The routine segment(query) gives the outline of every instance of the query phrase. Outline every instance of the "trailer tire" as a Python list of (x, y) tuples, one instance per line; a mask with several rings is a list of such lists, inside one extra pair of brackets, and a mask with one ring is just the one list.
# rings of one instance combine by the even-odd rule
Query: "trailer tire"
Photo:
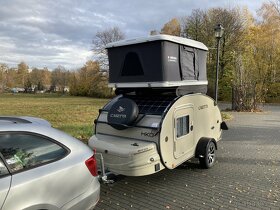
[(216, 144), (214, 140), (210, 139), (208, 139), (204, 138), (200, 140), (198, 145), (197, 147), (197, 151), (198, 152), (196, 155), (199, 159), (200, 164), (202, 167), (203, 168), (207, 169), (212, 167), (214, 165), (216, 158), (215, 149), (216, 151)]
[(112, 126), (112, 127), (116, 129), (121, 130), (125, 129), (132, 125), (138, 117), (139, 111), (137, 104), (132, 100), (128, 98), (121, 98), (114, 103), (108, 112), (107, 119), (108, 124)]

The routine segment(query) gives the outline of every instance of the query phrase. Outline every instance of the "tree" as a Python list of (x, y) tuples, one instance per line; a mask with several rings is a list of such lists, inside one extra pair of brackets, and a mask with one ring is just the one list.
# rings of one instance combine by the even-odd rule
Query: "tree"
[(40, 91), (45, 89), (46, 87), (50, 85), (51, 81), (51, 72), (46, 68), (41, 69), (35, 68), (33, 68), (31, 72), (29, 74), (30, 81), (32, 84), (32, 86), (35, 86), (35, 90), (36, 90)]
[(277, 11), (275, 8), (273, 3), (264, 3), (258, 13), (261, 18), (259, 21), (248, 21), (247, 27), (244, 31), (245, 35), (241, 41), (240, 48), (241, 49), (237, 55), (236, 66), (233, 79), (234, 91), (234, 108), (237, 110), (256, 110), (258, 103), (263, 103), (266, 99), (267, 94), (271, 86), (273, 90), (270, 92), (275, 96), (279, 95), (273, 91), (279, 86), (274, 85), (277, 81), (277, 72), (279, 72), (279, 63), (280, 43), (279, 18), (277, 18)]
[(109, 28), (102, 31), (97, 32), (92, 42), (93, 43), (93, 47), (92, 52), (93, 50), (94, 55), (99, 63), (102, 69), (108, 70), (109, 66), (108, 59), (107, 51), (105, 48), (105, 47), (108, 43), (115, 42), (121, 40), (125, 38), (125, 34), (121, 31), (121, 29), (117, 27), (112, 27), (114, 28)]
[(220, 99), (231, 100), (230, 94), (232, 89), (231, 87), (231, 83), (233, 75), (235, 62), (236, 57), (234, 57), (241, 49), (240, 43), (244, 36), (243, 32), (246, 26), (247, 18), (245, 14), (245, 10), (241, 10), (237, 8), (228, 9), (222, 8), (212, 8), (206, 11), (200, 10), (193, 10), (192, 14), (182, 19), (183, 31), (184, 36), (202, 42), (209, 47), (209, 54), (207, 62), (207, 70), (209, 83), (208, 90), (208, 94), (214, 96), (214, 91), (216, 56), (216, 40), (214, 36), (214, 28), (219, 22), (225, 28), (225, 32), (223, 37), (222, 37), (220, 49), (219, 78), (220, 79), (219, 94)]
[(108, 97), (112, 96), (112, 92), (111, 88), (108, 88), (108, 72), (106, 71), (100, 71), (100, 67), (98, 62), (94, 61), (88, 61), (85, 65), (74, 74), (71, 75), (70, 80), (70, 94), (73, 95), (83, 96), (102, 97)]
[(37, 68), (33, 68), (30, 74), (30, 81), (32, 85), (33, 87), (33, 85), (37, 87), (37, 88), (36, 89), (38, 89), (38, 87), (36, 86), (38, 86), (39, 82), (40, 84), (42, 83), (42, 79), (41, 70), (40, 70)]
[(70, 95), (78, 96), (82, 96), (81, 95), (79, 91), (79, 82), (78, 78), (79, 76), (77, 71), (73, 71), (75, 72), (71, 72), (69, 76), (69, 89), (70, 89), (69, 91)]
[(14, 68), (10, 68), (7, 70), (6, 79), (6, 86), (9, 88), (14, 88), (16, 85), (17, 71), (18, 70)]
[(42, 85), (45, 87), (48, 86), (51, 84), (51, 72), (47, 69), (49, 68), (45, 67), (42, 69), (41, 76)]
[(280, 59), (279, 55), (280, 51), (280, 40), (279, 42), (280, 34), (280, 12), (279, 8), (280, 4), (280, 1), (273, 1), (269, 3), (264, 3), (258, 13), (262, 18), (262, 23), (261, 23), (263, 37), (263, 41), (268, 45), (266, 49), (267, 51), (268, 49), (267, 54), (269, 54), (269, 60), (270, 64), (269, 77), (271, 78), (271, 82), (280, 82), (280, 67), (279, 69), (280, 63)]
[(51, 73), (51, 91), (57, 92), (55, 91), (63, 92), (64, 94), (65, 88), (68, 84), (69, 80), (69, 75), (70, 75), (69, 71), (68, 71), (62, 66), (58, 66), (58, 67), (54, 69)]
[(28, 93), (32, 92), (32, 84), (30, 80), (30, 78), (29, 78), (25, 81), (24, 86), (24, 90), (25, 88), (24, 92), (26, 93)]
[(29, 74), (28, 69), (29, 69), (28, 65), (24, 62), (22, 62), (18, 64), (17, 72), (17, 76), (16, 81), (18, 86), (23, 87), (25, 86), (25, 84), (28, 80), (28, 72)]
[(169, 35), (180, 36), (181, 34), (181, 28), (179, 20), (176, 18), (171, 19), (168, 23), (167, 21), (166, 25), (165, 23), (162, 29), (161, 30), (161, 34), (165, 34)]
[[(220, 53), (219, 84), (219, 99), (223, 99), (230, 100), (233, 88), (234, 106), (237, 110), (253, 110), (257, 109), (257, 104), (264, 101), (265, 97), (271, 86), (279, 81), (280, 57), (280, 15), (279, 11), (280, 0), (272, 2), (264, 3), (258, 14), (263, 19), (256, 21), (246, 8), (241, 9), (237, 8), (226, 9), (224, 8), (212, 8), (206, 11), (198, 10), (193, 10), (191, 15), (181, 19), (182, 31), (182, 36), (200, 41), (209, 46), (209, 55), (207, 60), (208, 78), (209, 82), (208, 89), (210, 96), (214, 85), (216, 57), (216, 41), (214, 35), (214, 28), (219, 22), (225, 28), (225, 32), (221, 40)], [(278, 95), (275, 91), (271, 91), (270, 95)], [(274, 90), (277, 89), (278, 85), (273, 85)], [(165, 29), (168, 29), (168, 24), (165, 24)]]
[(5, 89), (7, 85), (7, 80), (8, 66), (6, 64), (0, 63), (0, 92), (4, 92)]
[(207, 40), (205, 40), (206, 37), (210, 37), (209, 36), (206, 32), (207, 26), (206, 28), (207, 18), (207, 14), (205, 11), (198, 9), (196, 9), (192, 11), (191, 15), (181, 19), (183, 20), (181, 21), (183, 26), (182, 29), (183, 36), (189, 38), (199, 41), (204, 42), (202, 43), (207, 43)]

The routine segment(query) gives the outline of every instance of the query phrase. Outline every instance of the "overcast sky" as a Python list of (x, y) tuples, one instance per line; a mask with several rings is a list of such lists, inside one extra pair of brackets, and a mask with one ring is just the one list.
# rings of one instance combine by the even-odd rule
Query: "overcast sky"
[(160, 30), (164, 23), (175, 17), (180, 17), (189, 15), (193, 9), (207, 9), (213, 7), (222, 7), (247, 6), (250, 11), (255, 15), (256, 10), (260, 8), (263, 0), (174, 0), (0, 0), (0, 63), (5, 63), (11, 66), (16, 66), (19, 62), (24, 61), (31, 67), (44, 67), (55, 68), (56, 66), (61, 65), (69, 69), (74, 69), (80, 67), (88, 60), (92, 58), (91, 45), (92, 39), (97, 31), (101, 31), (109, 27), (118, 26), (121, 30), (125, 32), (127, 38), (143, 36), (148, 35), (150, 30), (156, 29)]

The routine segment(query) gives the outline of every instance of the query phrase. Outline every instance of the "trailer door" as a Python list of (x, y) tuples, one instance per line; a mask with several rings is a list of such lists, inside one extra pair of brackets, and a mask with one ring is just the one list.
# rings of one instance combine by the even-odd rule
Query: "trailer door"
[(174, 114), (174, 157), (177, 159), (190, 153), (194, 148), (193, 127), (193, 105), (191, 104), (187, 104), (189, 105), (184, 105), (176, 108)]

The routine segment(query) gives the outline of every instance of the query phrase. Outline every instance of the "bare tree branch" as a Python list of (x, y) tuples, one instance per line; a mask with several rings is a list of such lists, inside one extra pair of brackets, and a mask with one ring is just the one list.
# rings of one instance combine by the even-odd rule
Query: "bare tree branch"
[(108, 70), (109, 66), (108, 60), (107, 51), (105, 48), (105, 47), (108, 43), (115, 42), (121, 40), (125, 38), (125, 34), (117, 27), (112, 27), (114, 28), (109, 28), (102, 31), (97, 32), (92, 42), (93, 43), (93, 47), (92, 51), (93, 51), (102, 69)]

